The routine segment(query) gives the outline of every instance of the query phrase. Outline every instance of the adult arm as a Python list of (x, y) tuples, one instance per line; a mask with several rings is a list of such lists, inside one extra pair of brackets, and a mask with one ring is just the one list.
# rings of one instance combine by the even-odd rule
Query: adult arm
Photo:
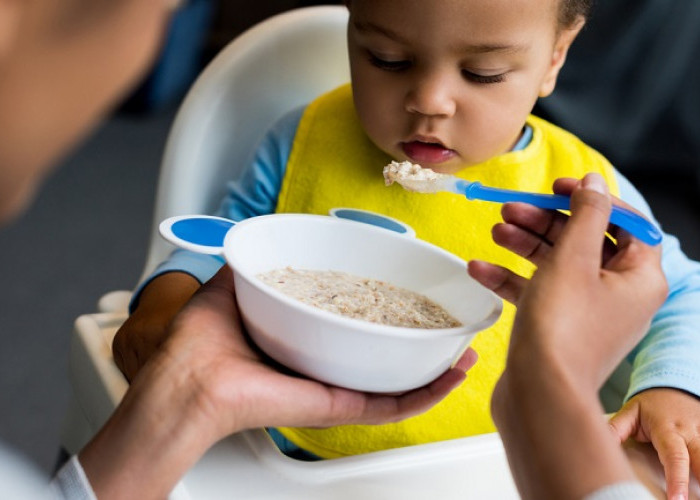
[[(583, 188), (574, 189), (572, 200), (572, 217), (563, 227), (552, 224), (553, 214), (512, 205), (504, 207), (505, 223), (493, 231), (497, 242), (519, 253), (528, 251), (539, 266), (530, 283), (505, 269), (481, 262), (470, 262), (469, 272), (483, 284), (518, 305), (505, 371), (494, 392), (492, 403), (494, 419), (502, 436), (516, 484), (524, 498), (581, 498), (613, 486), (625, 485), (635, 480), (634, 472), (619, 443), (611, 433), (597, 398), (597, 391), (619, 361), (644, 334), (654, 313), (666, 297), (666, 283), (660, 267), (659, 249), (647, 246), (620, 232), (617, 249), (603, 248), (611, 202), (602, 178), (592, 173), (583, 180)], [(541, 244), (548, 231), (552, 247)], [(514, 213), (525, 214), (524, 219), (513, 218)], [(555, 237), (550, 231), (561, 231)]]
[(476, 360), (475, 352), (468, 350), (455, 366), (430, 385), (399, 396), (374, 395), (334, 387), (301, 377), (282, 374), (266, 364), (248, 344), (242, 332), (230, 268), (224, 266), (211, 281), (200, 288), (171, 324), (168, 338), (159, 351), (139, 372), (113, 415), (97, 435), (79, 454), (80, 462), (98, 498), (164, 498), (190, 467), (218, 440), (232, 433), (251, 428), (273, 426), (326, 426), (346, 424), (376, 424), (400, 420), (427, 410), (463, 381), (466, 371)]
[[(662, 265), (669, 287), (669, 296), (653, 318), (649, 331), (640, 342), (631, 352), (628, 358), (634, 365), (626, 400), (647, 389), (658, 387), (670, 387), (684, 391), (695, 396), (700, 396), (700, 365), (691, 353), (700, 352), (700, 263), (689, 259), (683, 252), (679, 241), (675, 236), (664, 233), (662, 245)], [(642, 196), (627, 179), (618, 173), (621, 199), (636, 208), (651, 220), (654, 221), (650, 208)]]

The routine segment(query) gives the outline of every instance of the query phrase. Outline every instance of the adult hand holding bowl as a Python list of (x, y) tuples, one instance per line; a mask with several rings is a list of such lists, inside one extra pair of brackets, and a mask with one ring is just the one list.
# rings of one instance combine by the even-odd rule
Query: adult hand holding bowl
[[(466, 349), (476, 333), (492, 325), (501, 314), (502, 301), (467, 275), (465, 261), (434, 245), (367, 224), (325, 216), (302, 214), (276, 214), (250, 218), (238, 223), (219, 218), (200, 216), (175, 217), (162, 222), (161, 232), (169, 241), (191, 250), (222, 254), (233, 271), (237, 300), (245, 327), (256, 345), (276, 361), (306, 376), (338, 386), (361, 391), (387, 393), (406, 391), (425, 385), (446, 371)], [(427, 329), (392, 326), (347, 317), (306, 304), (263, 282), (259, 276), (265, 272), (287, 268), (308, 270), (334, 271), (385, 282), (423, 295), (440, 306), (462, 324), (456, 327)], [(215, 238), (204, 237), (205, 227), (193, 231), (195, 219), (206, 226), (208, 219), (219, 233)]]

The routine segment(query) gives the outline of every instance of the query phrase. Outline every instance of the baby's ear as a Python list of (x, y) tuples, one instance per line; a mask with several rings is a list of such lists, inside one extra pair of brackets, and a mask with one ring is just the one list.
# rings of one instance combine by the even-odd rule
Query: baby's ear
[(552, 54), (549, 68), (541, 84), (539, 93), (539, 97), (545, 97), (551, 94), (555, 88), (558, 75), (565, 62), (568, 51), (571, 45), (585, 24), (585, 18), (579, 17), (571, 27), (560, 30), (556, 40)]

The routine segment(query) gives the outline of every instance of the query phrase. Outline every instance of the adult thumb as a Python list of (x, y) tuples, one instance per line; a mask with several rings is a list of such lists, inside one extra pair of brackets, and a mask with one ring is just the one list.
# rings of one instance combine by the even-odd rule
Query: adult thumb
[(202, 306), (218, 308), (229, 311), (235, 308), (235, 291), (232, 271), (228, 265), (224, 265), (214, 276), (200, 287), (190, 300), (190, 304), (198, 306)]
[(588, 173), (572, 193), (570, 204), (571, 216), (564, 229), (558, 245), (563, 253), (571, 257), (578, 256), (585, 258), (597, 257), (593, 262), (599, 267), (603, 244), (612, 208), (612, 202), (607, 184), (601, 175), (596, 173)]

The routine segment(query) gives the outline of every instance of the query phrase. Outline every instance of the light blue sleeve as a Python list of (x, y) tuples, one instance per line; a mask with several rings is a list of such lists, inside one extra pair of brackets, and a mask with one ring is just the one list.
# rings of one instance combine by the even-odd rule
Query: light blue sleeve
[[(258, 146), (247, 168), (240, 178), (228, 183), (228, 191), (216, 214), (237, 221), (255, 216), (274, 213), (294, 138), (305, 107), (300, 107), (283, 116), (265, 135)], [(203, 283), (212, 277), (224, 263), (223, 257), (201, 254), (181, 249), (175, 249), (168, 259), (161, 263), (150, 276), (136, 288), (129, 307), (130, 312), (136, 307), (140, 293), (147, 284), (159, 275), (174, 271), (186, 273)]]
[[(697, 360), (700, 356), (700, 264), (688, 258), (683, 252), (677, 237), (664, 233), (662, 245), (662, 265), (669, 287), (669, 296), (652, 320), (649, 332), (630, 354), (629, 359), (632, 364), (632, 371), (629, 388), (625, 400), (644, 390), (656, 387), (669, 387), (679, 389), (700, 397), (700, 364)], [(625, 177), (617, 173), (621, 199), (633, 206), (654, 221), (650, 208), (642, 196)]]

